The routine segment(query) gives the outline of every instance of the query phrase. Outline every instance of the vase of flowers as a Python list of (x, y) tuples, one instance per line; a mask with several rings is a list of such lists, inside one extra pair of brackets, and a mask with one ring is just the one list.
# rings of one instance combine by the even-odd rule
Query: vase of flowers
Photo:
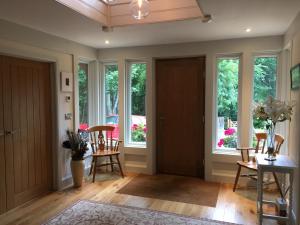
[(87, 137), (81, 132), (76, 133), (68, 130), (67, 132), (68, 140), (63, 143), (63, 147), (70, 149), (71, 149), (71, 155), (72, 159), (71, 162), (71, 166), (70, 164), (73, 179), (74, 187), (81, 187), (82, 185), (83, 178), (84, 174), (85, 163), (84, 162), (84, 155), (88, 149), (87, 144)]
[(287, 120), (291, 121), (291, 117), (293, 112), (293, 107), (296, 105), (293, 103), (286, 103), (286, 102), (275, 99), (271, 96), (263, 103), (256, 104), (253, 112), (253, 116), (258, 119), (266, 122), (266, 128), (268, 132), (267, 146), (268, 146), (267, 152), (268, 154), (266, 160), (272, 161), (276, 160), (275, 145), (275, 134), (276, 124), (279, 122), (283, 122)]

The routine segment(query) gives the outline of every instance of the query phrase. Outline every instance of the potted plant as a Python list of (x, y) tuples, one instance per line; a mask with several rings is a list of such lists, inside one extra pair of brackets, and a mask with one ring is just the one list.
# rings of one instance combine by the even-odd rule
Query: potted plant
[(68, 141), (63, 142), (63, 147), (70, 149), (71, 149), (71, 158), (72, 156), (71, 165), (71, 169), (74, 185), (74, 187), (81, 187), (82, 185), (83, 178), (84, 174), (85, 163), (84, 162), (84, 155), (88, 149), (87, 144), (87, 139), (83, 134), (83, 133), (79, 131), (78, 133), (72, 132), (74, 131), (67, 131)]

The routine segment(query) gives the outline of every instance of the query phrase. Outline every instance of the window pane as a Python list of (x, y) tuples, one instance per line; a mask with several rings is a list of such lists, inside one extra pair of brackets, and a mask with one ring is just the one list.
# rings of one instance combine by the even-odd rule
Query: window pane
[(110, 125), (114, 125), (115, 129), (113, 133), (113, 138), (119, 138), (119, 124), (118, 126), (119, 120), (119, 98), (118, 89), (119, 79), (118, 66), (114, 64), (109, 64), (111, 65), (106, 65), (104, 66), (105, 74), (105, 123)]
[[(277, 64), (278, 64), (276, 56), (273, 56), (269, 57), (256, 57), (254, 61), (254, 91), (253, 98), (254, 102), (258, 103), (262, 103), (263, 102), (270, 96), (276, 97), (276, 88), (277, 68)], [(254, 128), (252, 133), (261, 132), (265, 130), (265, 122), (263, 121), (258, 120), (255, 118), (253, 118), (253, 125)], [(253, 145), (255, 146), (257, 142), (253, 134)]]
[(239, 58), (217, 58), (217, 75), (218, 79), (217, 84), (217, 116), (218, 114), (217, 123), (217, 148), (227, 149), (236, 148), (238, 141), (237, 133), (238, 121), (238, 92), (239, 70)]
[(145, 143), (146, 141), (147, 126), (146, 125), (146, 103), (145, 99), (146, 95), (146, 63), (130, 63), (130, 84), (131, 90), (130, 95), (131, 107), (130, 112), (131, 110), (130, 121), (130, 136), (129, 141), (135, 143)]
[(89, 125), (88, 124), (88, 65), (83, 63), (79, 63), (78, 68), (78, 75), (79, 95), (79, 121), (80, 123), (79, 128), (82, 129), (87, 129)]

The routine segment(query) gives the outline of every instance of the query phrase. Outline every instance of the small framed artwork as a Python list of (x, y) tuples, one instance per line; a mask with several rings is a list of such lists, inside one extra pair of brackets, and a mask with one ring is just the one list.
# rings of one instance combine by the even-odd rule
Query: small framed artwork
[(291, 88), (292, 90), (299, 89), (300, 87), (300, 62), (299, 64), (291, 68), (290, 74), (291, 76)]
[(71, 73), (65, 72), (61, 72), (61, 91), (64, 92), (72, 92), (73, 90), (73, 74)]

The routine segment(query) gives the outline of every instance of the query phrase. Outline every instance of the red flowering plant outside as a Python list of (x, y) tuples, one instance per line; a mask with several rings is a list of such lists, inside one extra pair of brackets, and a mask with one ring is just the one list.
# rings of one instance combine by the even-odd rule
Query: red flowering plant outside
[(133, 124), (131, 128), (131, 138), (133, 142), (144, 142), (146, 141), (146, 137), (147, 129), (146, 124)]
[(218, 145), (219, 148), (223, 147), (228, 148), (236, 148), (237, 146), (237, 136), (236, 129), (234, 128), (229, 128), (224, 131), (224, 137), (219, 140)]
[(87, 125), (89, 124), (83, 123), (81, 125), (80, 123), (79, 129), (82, 130), (87, 130), (89, 126)]

